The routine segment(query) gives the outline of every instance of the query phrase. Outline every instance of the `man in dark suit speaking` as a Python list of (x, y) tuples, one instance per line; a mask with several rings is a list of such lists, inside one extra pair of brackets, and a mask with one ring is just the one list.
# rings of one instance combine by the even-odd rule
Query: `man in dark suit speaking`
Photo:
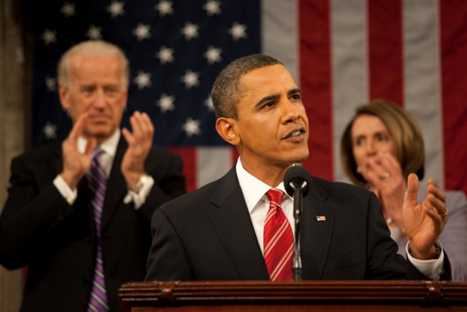
[[(212, 96), (217, 116), (216, 129), (223, 139), (237, 147), (240, 156), (236, 165), (222, 178), (202, 188), (167, 203), (155, 212), (152, 221), (153, 243), (149, 254), (147, 280), (292, 280), (293, 232), (294, 228), (292, 199), (284, 191), (283, 180), (285, 172), (294, 164), (304, 161), (308, 156), (308, 122), (300, 91), (289, 72), (279, 61), (264, 55), (252, 55), (234, 61), (221, 72), (213, 85)], [(303, 266), (303, 279), (389, 279), (402, 278), (425, 279), (450, 278), (449, 262), (437, 240), (447, 220), (444, 194), (431, 180), (428, 186), (429, 194), (421, 204), (416, 203), (418, 180), (411, 175), (403, 213), (404, 225), (410, 240), (407, 248), (410, 252), (409, 261), (397, 255), (397, 246), (391, 239), (376, 196), (367, 190), (346, 184), (329, 182), (313, 176), (311, 192), (304, 200), (301, 228), (301, 254)]]
[(21, 311), (118, 311), (118, 288), (125, 282), (145, 279), (147, 254), (151, 244), (150, 219), (155, 209), (165, 202), (184, 193), (185, 187), (181, 158), (165, 150), (151, 147), (154, 129), (149, 117), (144, 113), (135, 112), (130, 119), (132, 130), (124, 129), (120, 131), (119, 126), (127, 101), (129, 77), (128, 61), (120, 49), (112, 44), (101, 41), (89, 41), (77, 45), (66, 52), (59, 63), (59, 93), (62, 106), (70, 112), (74, 127), (65, 141), (31, 151), (12, 161), (9, 196), (0, 219), (0, 263), (11, 270), (28, 264), (28, 275)]

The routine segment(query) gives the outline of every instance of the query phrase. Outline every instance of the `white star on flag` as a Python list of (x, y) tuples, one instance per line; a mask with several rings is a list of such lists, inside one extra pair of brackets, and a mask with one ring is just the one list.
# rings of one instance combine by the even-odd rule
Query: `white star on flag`
[(107, 7), (107, 11), (111, 13), (112, 18), (114, 18), (120, 15), (124, 15), (125, 12), (123, 8), (124, 4), (123, 2), (115, 1), (114, 1)]
[(188, 40), (199, 36), (198, 29), (198, 25), (194, 24), (190, 23), (192, 22), (187, 22), (184, 28), (182, 28), (181, 33), (185, 35), (185, 39)]
[(63, 13), (66, 18), (71, 17), (69, 16), (74, 16), (76, 12), (75, 11), (75, 4), (71, 4), (67, 2), (66, 1), (61, 9), (60, 8), (61, 13)]
[(46, 29), (44, 33), (43, 33), (41, 37), (44, 41), (45, 45), (47, 45), (51, 43), (55, 43), (56, 41), (56, 32), (48, 29)]
[(101, 31), (102, 31), (102, 27), (97, 27), (93, 25), (91, 25), (88, 30), (86, 34), (86, 36), (90, 38), (92, 40), (98, 40), (102, 38)]
[(174, 4), (170, 1), (162, 0), (155, 6), (155, 10), (159, 11), (159, 15), (162, 16), (173, 14), (174, 10), (173, 12), (172, 4)]
[(134, 79), (134, 83), (138, 85), (138, 89), (140, 90), (144, 88), (145, 87), (149, 87), (151, 84), (151, 80), (150, 82), (151, 76), (151, 74), (149, 73), (144, 73), (143, 71), (139, 71), (137, 76)]
[(182, 75), (181, 81), (183, 81), (184, 82), (187, 89), (189, 89), (194, 86), (198, 86), (199, 84), (199, 79), (198, 81), (199, 75), (199, 74), (190, 70), (187, 70), (185, 75), (183, 77)]
[(138, 41), (142, 41), (144, 39), (150, 38), (151, 36), (150, 31), (149, 33), (150, 27), (149, 25), (145, 25), (141, 23), (139, 23), (137, 27), (133, 32), (133, 34), (137, 37)]
[(209, 46), (207, 51), (204, 54), (204, 55), (207, 59), (209, 64), (212, 64), (216, 62), (220, 62), (222, 59), (220, 55), (222, 51), (220, 48), (216, 48), (212, 46)]
[(189, 137), (191, 137), (194, 135), (198, 135), (201, 133), (200, 126), (200, 121), (198, 120), (194, 120), (190, 117), (188, 117), (185, 124), (182, 125), (182, 129), (187, 133), (185, 134)]
[(47, 76), (45, 80), (45, 83), (48, 91), (53, 92), (57, 91), (56, 90), (56, 79), (51, 77)]
[(221, 12), (220, 7), (219, 9), (220, 3), (219, 1), (212, 0), (208, 0), (206, 4), (203, 5), (203, 10), (204, 8), (207, 12), (209, 16), (211, 16), (215, 14), (220, 14)]
[(247, 37), (246, 30), (246, 26), (238, 23), (236, 22), (234, 22), (232, 28), (229, 29), (229, 32), (232, 36), (235, 41), (241, 38), (245, 38)]
[(52, 124), (51, 124), (48, 120), (46, 124), (43, 128), (43, 131), (47, 140), (54, 139), (56, 138), (56, 134), (57, 126)]
[(208, 109), (208, 110), (212, 112), (213, 110), (214, 112), (214, 108), (212, 98), (210, 95), (204, 102), (204, 104)]
[(175, 97), (173, 96), (168, 96), (166, 93), (162, 94), (160, 99), (158, 101), (158, 105), (161, 109), (161, 112), (164, 113), (168, 111), (169, 110), (174, 110), (175, 108), (174, 104)]
[(174, 61), (173, 52), (174, 52), (173, 49), (168, 48), (164, 46), (162, 46), (159, 51), (156, 55), (157, 58), (159, 58), (161, 63), (163, 64)]

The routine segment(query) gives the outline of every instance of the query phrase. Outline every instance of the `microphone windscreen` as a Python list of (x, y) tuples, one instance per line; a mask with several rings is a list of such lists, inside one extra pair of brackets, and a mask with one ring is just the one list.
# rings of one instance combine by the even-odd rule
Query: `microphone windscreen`
[[(303, 197), (305, 197), (311, 189), (312, 178), (308, 171), (304, 167), (300, 166), (291, 166), (287, 171), (284, 177), (284, 185), (285, 189), (290, 196), (293, 196), (295, 188), (299, 186), (303, 186), (303, 192)], [(306, 185), (302, 185), (306, 182)]]

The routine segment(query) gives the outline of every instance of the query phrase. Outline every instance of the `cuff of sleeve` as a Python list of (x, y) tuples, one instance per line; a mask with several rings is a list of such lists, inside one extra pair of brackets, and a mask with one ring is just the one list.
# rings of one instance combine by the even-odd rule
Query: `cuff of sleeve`
[(418, 270), (429, 278), (436, 281), (441, 277), (444, 261), (444, 254), (442, 244), (438, 241), (434, 244), (439, 247), (441, 251), (438, 259), (426, 260), (420, 260), (415, 258), (410, 254), (409, 249), (409, 242), (407, 242), (406, 248), (407, 258)]
[(60, 193), (70, 205), (73, 205), (77, 197), (77, 189), (72, 190), (60, 175), (58, 175), (53, 181), (53, 183)]
[(140, 188), (138, 193), (132, 190), (128, 190), (128, 192), (124, 199), (124, 203), (127, 204), (133, 201), (134, 205), (134, 209), (137, 210), (144, 204), (146, 199), (150, 192), (154, 183), (154, 179), (150, 176), (148, 175), (147, 177)]

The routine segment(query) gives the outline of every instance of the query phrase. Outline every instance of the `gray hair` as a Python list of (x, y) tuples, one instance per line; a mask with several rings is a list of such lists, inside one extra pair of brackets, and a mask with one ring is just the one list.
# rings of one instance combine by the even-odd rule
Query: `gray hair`
[(215, 81), (211, 92), (212, 100), (217, 118), (222, 117), (233, 118), (238, 119), (236, 105), (239, 102), (243, 92), (239, 83), (242, 76), (251, 71), (264, 67), (275, 65), (282, 65), (282, 63), (273, 57), (261, 54), (255, 54), (240, 58), (232, 62), (220, 72)]
[(122, 80), (126, 88), (129, 84), (129, 61), (121, 49), (114, 44), (100, 40), (88, 40), (90, 41), (85, 41), (73, 46), (63, 54), (58, 64), (58, 83), (67, 88), (69, 87), (70, 63), (70, 58), (72, 55), (81, 53), (94, 56), (117, 56), (120, 58), (123, 70)]

